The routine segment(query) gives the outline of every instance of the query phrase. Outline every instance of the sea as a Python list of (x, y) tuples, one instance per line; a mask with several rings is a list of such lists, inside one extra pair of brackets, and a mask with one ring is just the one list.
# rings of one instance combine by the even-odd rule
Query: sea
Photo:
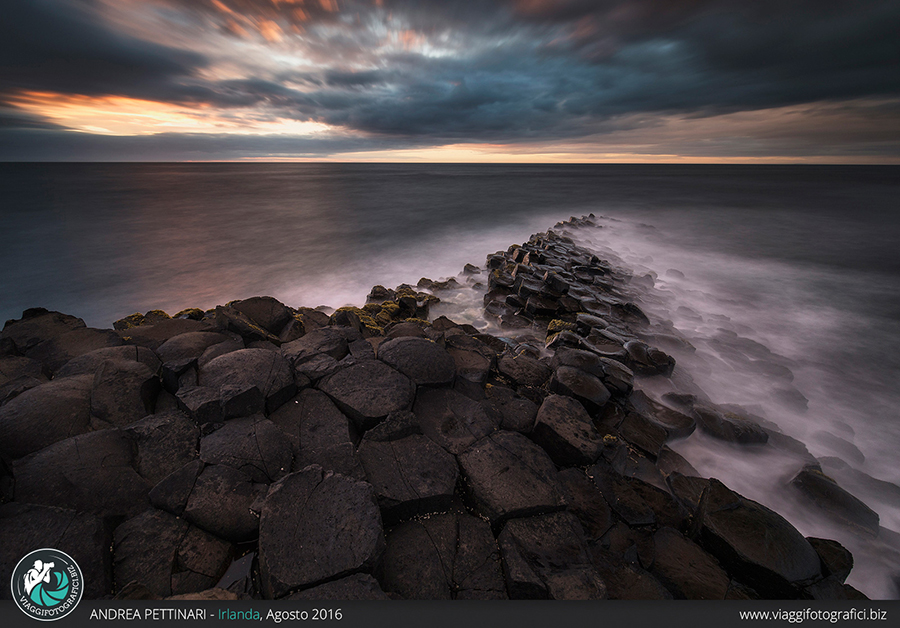
[[(733, 447), (699, 433), (671, 445), (700, 471), (783, 514), (806, 535), (837, 539), (853, 551), (856, 563), (848, 582), (875, 599), (900, 598), (900, 280), (900, 168), (891, 166), (709, 165), (298, 164), (0, 164), (0, 320), (19, 318), (24, 309), (38, 306), (79, 316), (90, 326), (105, 327), (133, 312), (205, 308), (256, 295), (271, 295), (294, 307), (362, 305), (371, 287), (457, 277), (465, 286), (464, 264), (483, 265), (486, 256), (548, 229), (559, 229), (633, 275), (634, 296), (653, 321), (668, 321), (684, 342), (670, 349), (681, 370), (717, 403), (735, 403), (806, 445), (827, 473), (879, 514), (882, 528), (876, 539), (853, 533), (798, 497), (788, 483), (802, 460), (767, 447)], [(482, 326), (478, 286), (448, 296), (438, 312)], [(574, 229), (555, 227), (557, 222), (593, 213), (595, 226)]]

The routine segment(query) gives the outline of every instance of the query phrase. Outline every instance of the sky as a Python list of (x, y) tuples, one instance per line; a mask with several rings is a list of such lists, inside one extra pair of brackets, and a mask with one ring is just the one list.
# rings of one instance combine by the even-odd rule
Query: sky
[(0, 27), (0, 161), (303, 161), (834, 163), (900, 164), (900, 0), (3, 0)]

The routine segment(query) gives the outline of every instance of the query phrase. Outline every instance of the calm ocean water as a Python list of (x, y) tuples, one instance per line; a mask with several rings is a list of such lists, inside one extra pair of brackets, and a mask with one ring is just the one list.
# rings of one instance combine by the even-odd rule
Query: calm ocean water
[[(814, 455), (841, 457), (866, 476), (900, 484), (900, 255), (900, 169), (893, 167), (707, 166), (215, 164), (0, 164), (0, 221), (4, 234), (0, 255), (0, 318), (17, 318), (26, 307), (41, 306), (80, 316), (90, 325), (108, 327), (116, 319), (136, 311), (206, 308), (234, 299), (269, 293), (292, 306), (361, 304), (374, 283), (388, 286), (456, 275), (465, 263), (482, 264), (486, 255), (552, 226), (558, 220), (593, 212), (602, 227), (572, 235), (637, 272), (655, 277), (655, 287), (646, 289), (644, 307), (659, 319), (670, 319), (697, 349), (678, 361), (716, 401), (745, 404), (808, 445)], [(894, 580), (900, 573), (900, 544), (887, 531), (879, 542), (856, 540), (798, 505), (784, 486), (797, 462), (711, 443), (697, 435), (675, 446), (706, 475), (716, 475), (741, 492), (786, 514), (805, 533), (838, 538), (853, 549), (858, 562), (850, 581), (873, 597), (898, 597)], [(900, 500), (860, 476), (836, 476), (879, 513), (886, 530), (900, 531)], [(787, 378), (752, 369), (754, 342), (790, 373)], [(804, 411), (773, 392), (793, 389), (809, 400)], [(859, 450), (865, 461), (851, 461), (842, 441)], [(735, 354), (735, 336), (744, 344)]]

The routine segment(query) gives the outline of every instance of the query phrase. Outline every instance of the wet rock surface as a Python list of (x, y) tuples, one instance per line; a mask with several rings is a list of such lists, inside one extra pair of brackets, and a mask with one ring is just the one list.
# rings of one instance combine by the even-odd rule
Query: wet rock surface
[[(459, 280), (427, 280), (390, 289), (376, 285), (364, 307), (293, 308), (266, 296), (235, 301), (206, 312), (192, 307), (173, 317), (157, 310), (116, 320), (115, 331), (91, 329), (74, 316), (31, 309), (0, 331), (0, 577), (33, 545), (58, 547), (74, 556), (85, 574), (88, 597), (130, 599), (521, 599), (863, 599), (862, 594), (845, 583), (854, 563), (849, 551), (833, 539), (804, 538), (785, 518), (702, 474), (680, 452), (679, 439), (702, 438), (753, 454), (780, 451), (798, 462), (784, 482), (802, 504), (860, 538), (895, 538), (851, 491), (877, 491), (893, 497), (900, 489), (854, 468), (866, 461), (845, 431), (818, 430), (816, 443), (842, 457), (814, 460), (805, 446), (747, 407), (712, 403), (667, 353), (693, 349), (667, 321), (651, 321), (634, 286), (653, 286), (655, 276), (637, 277), (552, 230), (489, 256), (484, 274), (473, 264)], [(736, 352), (780, 382), (780, 394), (806, 408), (791, 371), (756, 343), (722, 331), (712, 341), (720, 350)], [(444, 295), (453, 300), (477, 280), (483, 294), (486, 329), (428, 314)], [(562, 230), (593, 223), (588, 216), (557, 225)]]

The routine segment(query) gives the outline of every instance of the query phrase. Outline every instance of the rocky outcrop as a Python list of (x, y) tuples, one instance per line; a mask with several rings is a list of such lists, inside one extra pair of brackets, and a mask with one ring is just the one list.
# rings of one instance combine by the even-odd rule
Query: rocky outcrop
[[(551, 230), (488, 257), (485, 272), (470, 265), (465, 281), (485, 281), (485, 316), (496, 323), (497, 336), (441, 316), (429, 323), (429, 309), (442, 293), (469, 289), (458, 281), (422, 279), (417, 286), (375, 287), (364, 307), (292, 308), (270, 297), (253, 297), (204, 312), (194, 307), (171, 317), (158, 310), (117, 320), (114, 331), (90, 329), (77, 317), (30, 309), (0, 334), (0, 577), (32, 546), (55, 546), (75, 556), (86, 576), (86, 594), (92, 598), (214, 600), (265, 598), (297, 600), (382, 599), (753, 599), (758, 598), (859, 599), (859, 592), (844, 584), (854, 561), (837, 541), (804, 537), (778, 514), (699, 474), (676, 445), (697, 429), (728, 446), (778, 448), (809, 464), (790, 483), (801, 499), (859, 535), (887, 534), (873, 512), (844, 488), (894, 486), (825, 459), (842, 484), (823, 474), (802, 444), (738, 407), (712, 404), (681, 372), (670, 355), (648, 343), (680, 344), (671, 327), (651, 321), (628, 286), (653, 279), (637, 278)], [(859, 460), (848, 441), (819, 434), (818, 439), (846, 457)], [(589, 217), (566, 222), (561, 229), (591, 222)]]

